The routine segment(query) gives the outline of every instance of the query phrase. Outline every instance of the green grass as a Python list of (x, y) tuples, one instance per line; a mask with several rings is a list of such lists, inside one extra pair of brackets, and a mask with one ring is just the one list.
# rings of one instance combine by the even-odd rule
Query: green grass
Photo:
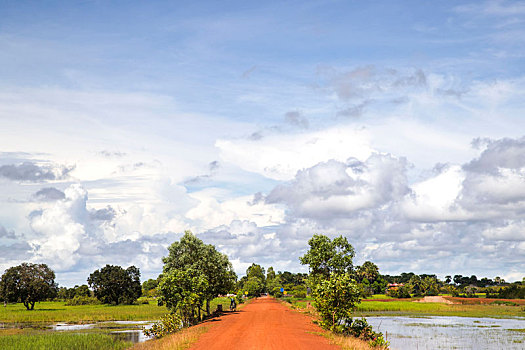
[(355, 314), (358, 316), (364, 316), (407, 315), (411, 316), (415, 315), (442, 316), (488, 317), (503, 317), (525, 316), (525, 312), (520, 308), (512, 306), (502, 305), (453, 305), (437, 303), (416, 303), (408, 300), (406, 301), (393, 301), (389, 302), (371, 301), (363, 302), (359, 304)]
[(392, 297), (385, 294), (376, 294), (366, 298), (367, 299), (369, 300), (374, 299), (396, 299)]
[(143, 320), (155, 320), (167, 313), (166, 307), (159, 307), (154, 301), (148, 304), (134, 305), (119, 305), (115, 306), (107, 305), (94, 305), (66, 306), (64, 302), (40, 302), (35, 305), (35, 309), (28, 312), (22, 304), (8, 304), (7, 307), (0, 307), (0, 323), (54, 323), (58, 322), (77, 323), (88, 323), (92, 322), (122, 320), (126, 321)]
[(86, 350), (100, 350), (113, 349), (117, 350), (129, 348), (132, 344), (129, 342), (120, 341), (113, 337), (101, 334), (80, 334), (58, 333), (51, 333), (47, 334), (27, 335), (14, 335), (0, 336), (0, 349), (7, 350), (50, 350), (48, 349), (61, 350), (79, 349)]

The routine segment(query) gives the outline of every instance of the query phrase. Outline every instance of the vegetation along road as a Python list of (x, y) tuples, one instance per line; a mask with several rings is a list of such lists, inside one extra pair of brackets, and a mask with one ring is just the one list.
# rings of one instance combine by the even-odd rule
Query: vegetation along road
[(260, 350), (267, 349), (306, 349), (310, 350), (315, 349), (321, 350), (340, 349), (334, 345), (330, 345), (327, 339), (314, 333), (322, 332), (320, 328), (313, 323), (309, 317), (292, 310), (272, 298), (264, 297), (253, 301), (236, 313), (228, 313), (212, 323), (210, 330), (200, 337), (199, 341), (192, 346), (191, 350), (207, 350), (212, 349), (223, 350), (244, 349), (242, 350), (256, 349)]

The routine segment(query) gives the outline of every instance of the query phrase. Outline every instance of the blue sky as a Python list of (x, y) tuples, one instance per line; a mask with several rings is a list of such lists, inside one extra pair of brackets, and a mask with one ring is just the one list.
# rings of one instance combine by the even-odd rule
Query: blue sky
[(448, 2), (422, 1), (345, 1), (229, 2), (49, 1), (0, 1), (0, 250), (0, 270), (24, 261), (47, 262), (57, 273), (59, 284), (70, 285), (84, 283), (88, 274), (104, 264), (137, 265), (145, 278), (156, 277), (162, 268), (161, 258), (169, 245), (188, 228), (229, 255), (240, 275), (253, 261), (281, 270), (306, 271), (297, 260), (306, 250), (308, 238), (315, 233), (344, 234), (357, 249), (356, 263), (373, 260), (384, 274), (406, 272), (474, 275), (519, 280), (525, 275), (525, 162), (524, 115), (525, 1)]

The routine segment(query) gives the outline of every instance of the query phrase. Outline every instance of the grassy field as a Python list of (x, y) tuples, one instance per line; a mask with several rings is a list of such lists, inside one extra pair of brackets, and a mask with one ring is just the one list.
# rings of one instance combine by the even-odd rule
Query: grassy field
[(47, 350), (51, 349), (56, 350), (68, 350), (72, 349), (93, 350), (107, 349), (116, 350), (129, 348), (132, 344), (128, 342), (119, 341), (109, 335), (99, 334), (78, 334), (56, 333), (49, 333), (45, 334), (37, 334), (29, 336), (25, 335), (12, 335), (0, 336), (0, 349), (7, 350)]
[(8, 304), (7, 307), (0, 307), (0, 323), (51, 323), (62, 322), (71, 323), (87, 323), (101, 321), (108, 321), (121, 320), (125, 321), (146, 320), (155, 320), (167, 313), (167, 308), (157, 306), (156, 302), (152, 301), (148, 304), (134, 305), (120, 305), (116, 306), (106, 305), (96, 305), (66, 306), (64, 302), (40, 302), (35, 305), (35, 309), (28, 312), (22, 304)]

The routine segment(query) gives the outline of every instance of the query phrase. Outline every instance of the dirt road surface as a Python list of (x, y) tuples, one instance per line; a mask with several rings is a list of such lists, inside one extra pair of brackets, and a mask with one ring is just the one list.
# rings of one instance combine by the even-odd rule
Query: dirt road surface
[(268, 350), (272, 349), (287, 350), (303, 349), (314, 350), (341, 350), (337, 346), (329, 344), (327, 339), (314, 333), (321, 332), (320, 328), (314, 324), (310, 318), (281, 304), (273, 298), (263, 297), (253, 301), (237, 312), (227, 313), (219, 318), (209, 322), (211, 326), (209, 331), (201, 336), (198, 342), (192, 346), (190, 350), (233, 350), (237, 349), (248, 350)]

